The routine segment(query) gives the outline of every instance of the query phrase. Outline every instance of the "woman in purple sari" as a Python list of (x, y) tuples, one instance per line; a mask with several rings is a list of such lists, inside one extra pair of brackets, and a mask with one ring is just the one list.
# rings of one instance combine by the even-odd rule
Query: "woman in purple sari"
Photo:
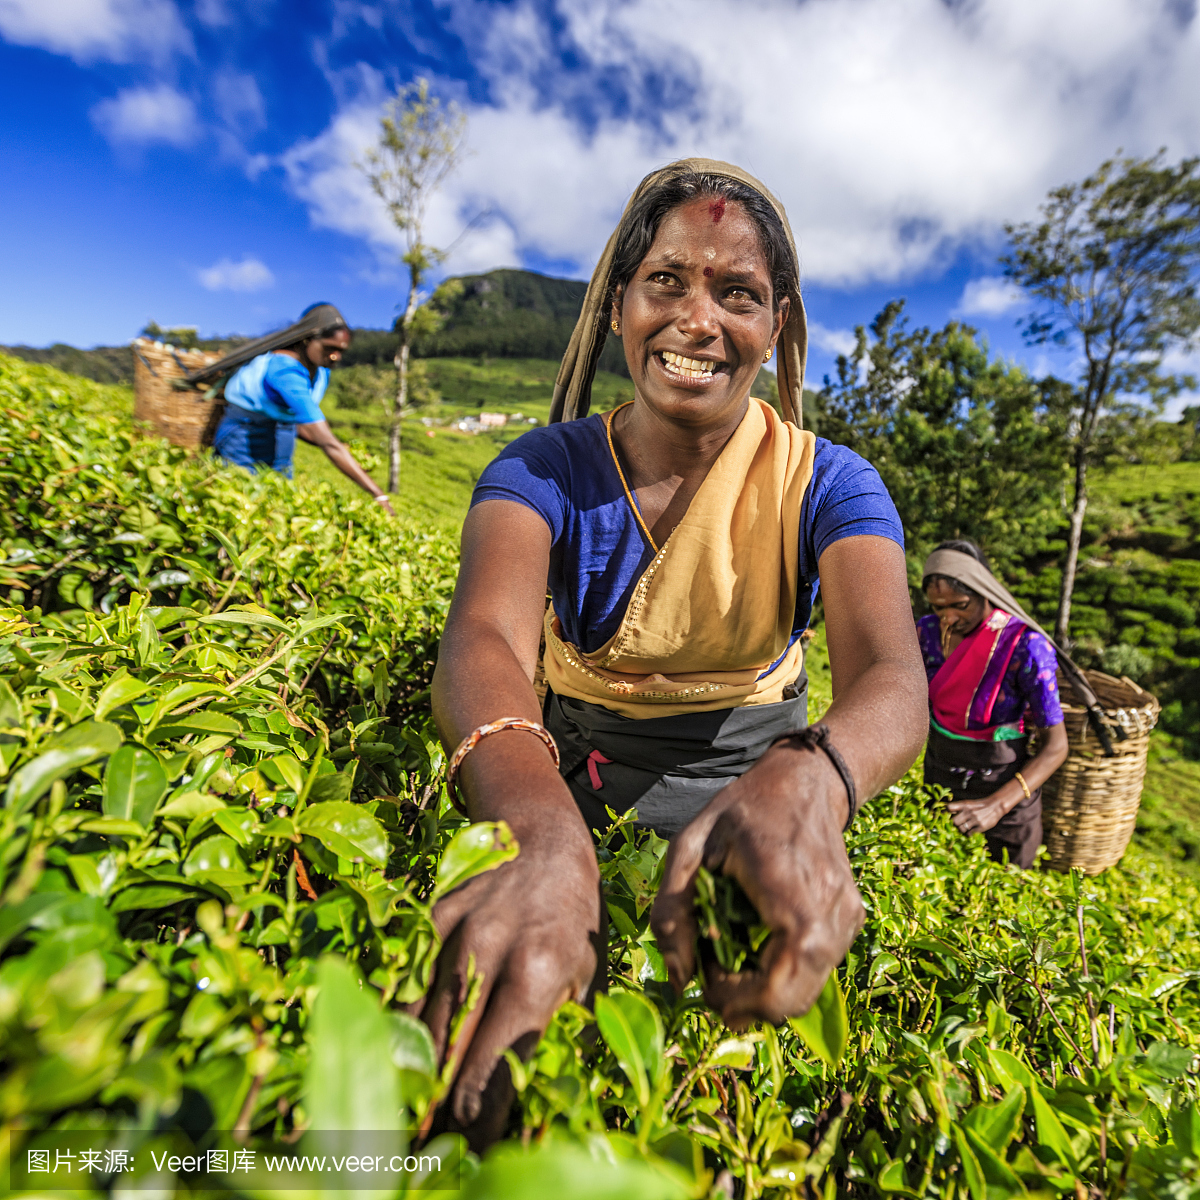
[[(941, 543), (925, 564), (922, 586), (932, 614), (918, 619), (918, 635), (930, 688), (930, 731), (925, 758), (925, 781), (948, 788), (953, 796), (947, 806), (960, 834), (984, 833), (992, 858), (1029, 868), (1042, 841), (1041, 786), (1067, 757), (1068, 745), (1058, 691), (1056, 649), (993, 576), (977, 546), (965, 540)], [(1029, 757), (1029, 740), (1033, 726), (1045, 731), (1037, 755)]]

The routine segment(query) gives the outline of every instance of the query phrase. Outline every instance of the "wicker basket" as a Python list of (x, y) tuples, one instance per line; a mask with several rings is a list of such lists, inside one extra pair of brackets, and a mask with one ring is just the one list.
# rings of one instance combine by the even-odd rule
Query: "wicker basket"
[(222, 398), (207, 399), (204, 391), (193, 388), (178, 389), (172, 381), (182, 378), (187, 372), (217, 360), (218, 354), (185, 350), (145, 338), (134, 340), (134, 417), (174, 444), (192, 449), (210, 445), (224, 407)]
[(1113, 739), (1114, 757), (1106, 757), (1081, 705), (1066, 703), (1074, 693), (1060, 672), (1059, 683), (1069, 747), (1068, 758), (1043, 787), (1043, 819), (1049, 867), (1063, 872), (1075, 867), (1094, 876), (1119, 862), (1133, 834), (1146, 767), (1149, 737), (1161, 711), (1158, 700), (1125, 676), (1119, 679), (1094, 671), (1083, 672), (1098, 698), (1110, 726), (1125, 730), (1126, 740)]

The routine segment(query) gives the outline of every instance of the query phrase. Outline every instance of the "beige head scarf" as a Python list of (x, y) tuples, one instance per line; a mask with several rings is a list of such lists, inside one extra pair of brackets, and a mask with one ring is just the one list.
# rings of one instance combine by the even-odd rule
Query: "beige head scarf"
[[(631, 197), (620, 224), (611, 236), (591, 278), (577, 324), (560, 367), (554, 391), (550, 417), (551, 422), (586, 416), (590, 405), (590, 391), (597, 363), (609, 331), (602, 312), (616, 245), (632, 204), (651, 186), (666, 177), (687, 172), (725, 176), (753, 188), (766, 198), (779, 216), (794, 256), (797, 250), (783, 206), (758, 179), (730, 163), (702, 158), (682, 159), (644, 177)], [(806, 315), (801, 297), (794, 296), (787, 321), (778, 340), (777, 370), (780, 401), (784, 418), (803, 428), (802, 403), (807, 346)]]
[(930, 554), (924, 565), (922, 579), (932, 575), (940, 575), (959, 582), (1043, 635), (1055, 648), (1060, 666), (1080, 701), (1089, 713), (1089, 718), (1107, 752), (1111, 754), (1111, 732), (1106, 725), (1102, 735), (1098, 726), (1103, 714), (1097, 696), (1087, 682), (1080, 669), (1026, 611), (989, 569), (969, 554), (949, 549), (939, 549)]

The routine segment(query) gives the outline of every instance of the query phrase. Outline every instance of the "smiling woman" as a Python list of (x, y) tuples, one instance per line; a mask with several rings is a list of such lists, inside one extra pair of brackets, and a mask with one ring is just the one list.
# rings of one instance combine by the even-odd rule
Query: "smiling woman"
[[(462, 565), (434, 682), (434, 712), (472, 818), (508, 820), (522, 847), (517, 859), (442, 901), (435, 916), (445, 939), (437, 979), (422, 1009), (442, 1053), (450, 1040), (450, 1022), (474, 976), (483, 980), (478, 1003), (452, 1046), (458, 1072), (452, 1115), (480, 1145), (500, 1130), (508, 1085), (503, 1050), (530, 1051), (557, 1006), (593, 985), (601, 920), (597, 863), (588, 833), (633, 807), (641, 824), (674, 836), (652, 922), (673, 985), (682, 991), (695, 971), (694, 885), (699, 866), (736, 878), (771, 931), (757, 970), (738, 974), (703, 963), (704, 995), (731, 1025), (798, 1014), (810, 1006), (863, 923), (863, 910), (841, 838), (859, 802), (898, 777), (917, 755), (924, 726), (924, 682), (908, 601), (900, 522), (877, 473), (864, 460), (799, 428), (806, 333), (795, 251), (782, 209), (761, 184), (731, 165), (692, 159), (655, 172), (640, 184), (596, 271), (556, 387), (553, 424), (512, 442), (480, 477), (463, 531)], [(819, 582), (823, 595), (835, 699), (821, 726), (807, 731), (803, 638)], [(586, 417), (595, 364), (610, 329), (621, 337), (636, 398), (608, 413)], [(760, 366), (779, 346), (783, 419), (749, 393)], [(548, 691), (541, 707), (532, 686), (542, 634)]]

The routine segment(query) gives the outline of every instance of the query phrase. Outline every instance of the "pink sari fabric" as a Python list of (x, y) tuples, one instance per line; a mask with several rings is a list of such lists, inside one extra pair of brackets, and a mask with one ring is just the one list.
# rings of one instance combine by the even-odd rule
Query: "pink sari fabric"
[(1004, 740), (1023, 733), (1023, 721), (1015, 726), (992, 726), (991, 720), (992, 711), (1006, 672), (1026, 626), (1022, 621), (997, 608), (990, 617), (964, 638), (938, 671), (929, 685), (932, 712), (935, 722), (950, 736), (979, 741)]

